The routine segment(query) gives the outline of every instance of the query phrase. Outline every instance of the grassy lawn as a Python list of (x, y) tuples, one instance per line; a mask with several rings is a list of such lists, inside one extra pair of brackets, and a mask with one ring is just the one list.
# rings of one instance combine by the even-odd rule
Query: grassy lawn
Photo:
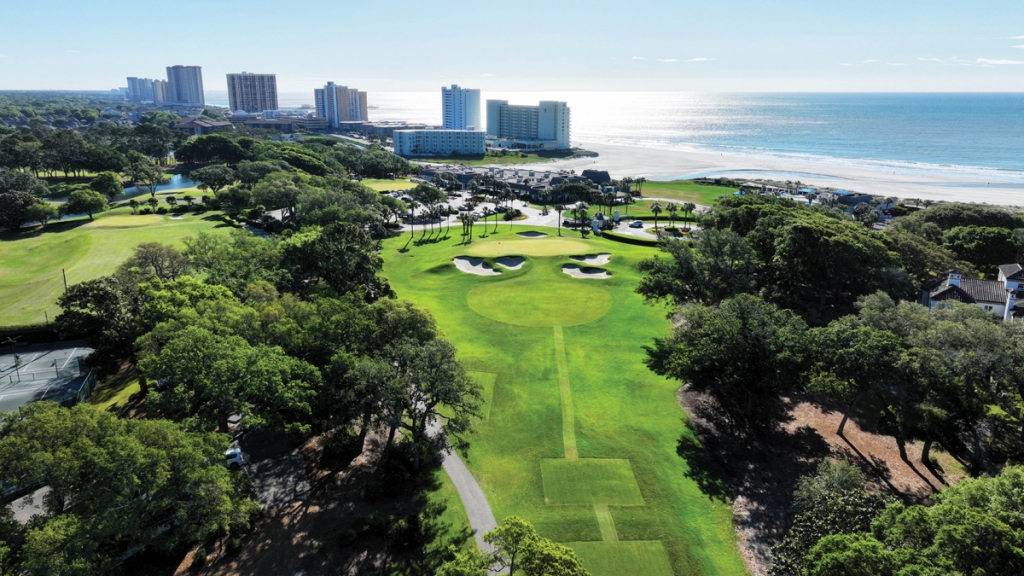
[(220, 213), (209, 211), (203, 213), (185, 212), (180, 219), (172, 219), (170, 215), (133, 215), (129, 208), (123, 207), (100, 214), (91, 222), (86, 218), (50, 224), (47, 228), (0, 234), (0, 326), (45, 322), (44, 310), (52, 321), (59, 312), (56, 302), (64, 287), (61, 269), (65, 270), (69, 285), (110, 274), (118, 265), (129, 257), (134, 247), (143, 242), (161, 242), (181, 246), (183, 237), (217, 229), (226, 231), (230, 228), (216, 220)]
[[(485, 388), (484, 417), (478, 422), (467, 463), (482, 486), (499, 521), (513, 513), (529, 519), (543, 535), (573, 546), (595, 576), (618, 574), (746, 574), (737, 549), (730, 506), (703, 493), (695, 479), (702, 473), (676, 453), (679, 440), (689, 434), (675, 395), (678, 384), (656, 376), (643, 365), (643, 346), (671, 331), (664, 308), (649, 306), (632, 291), (640, 278), (634, 266), (656, 250), (571, 235), (558, 238), (551, 229), (539, 229), (549, 237), (529, 240), (505, 229), (464, 246), (458, 236), (433, 243), (407, 246), (408, 236), (387, 240), (384, 246), (385, 272), (399, 295), (431, 310), (447, 337), (459, 347), (460, 359)], [(609, 279), (575, 279), (562, 272), (562, 265), (574, 263), (567, 256), (610, 252), (611, 262), (600, 267), (613, 274)], [(463, 255), (481, 257), (502, 274), (478, 277), (456, 270), (451, 258)], [(503, 255), (525, 256), (525, 265), (515, 272), (496, 265), (494, 259)]]
[(106, 378), (98, 383), (93, 393), (88, 400), (88, 403), (102, 409), (117, 413), (128, 403), (130, 396), (139, 392), (140, 388), (137, 370), (126, 363), (119, 372)]
[(387, 191), (397, 191), (411, 189), (417, 185), (406, 179), (399, 179), (395, 180), (385, 179), (366, 179), (359, 182), (378, 192)]
[(713, 204), (716, 198), (722, 195), (730, 195), (735, 192), (735, 188), (702, 185), (689, 180), (679, 180), (666, 182), (650, 181), (643, 184), (642, 192), (645, 197), (665, 198), (685, 202), (689, 201), (704, 206), (709, 206)]

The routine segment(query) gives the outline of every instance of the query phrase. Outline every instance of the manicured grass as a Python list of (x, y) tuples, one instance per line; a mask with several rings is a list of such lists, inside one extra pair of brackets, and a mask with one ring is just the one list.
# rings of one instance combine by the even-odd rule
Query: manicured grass
[(417, 185), (412, 182), (405, 179), (389, 180), (391, 179), (366, 179), (359, 182), (376, 191), (397, 191), (411, 189)]
[[(679, 384), (659, 377), (645, 368), (643, 346), (671, 331), (664, 307), (648, 305), (633, 292), (639, 280), (636, 263), (658, 252), (654, 249), (620, 244), (597, 237), (558, 239), (553, 229), (539, 228), (548, 238), (524, 239), (515, 234), (526, 227), (501, 227), (498, 233), (463, 246), (459, 236), (418, 245), (409, 243), (407, 235), (384, 242), (385, 272), (399, 296), (431, 310), (445, 334), (459, 348), (459, 357), (468, 370), (496, 374), (484, 418), (478, 421), (466, 463), (480, 482), (498, 520), (514, 514), (530, 520), (544, 536), (580, 547), (586, 566), (595, 574), (679, 574), (739, 575), (746, 573), (737, 549), (729, 505), (702, 492), (696, 480), (702, 474), (676, 452), (680, 438), (691, 436), (675, 394)], [(586, 465), (587, 458), (627, 461), (642, 502), (637, 501), (624, 474), (555, 473), (555, 482), (582, 483), (592, 504), (549, 505), (545, 500), (545, 464), (576, 456)], [(525, 266), (493, 276), (477, 276), (457, 271), (451, 258), (464, 255), (481, 256), (524, 255)], [(574, 279), (561, 272), (561, 265), (574, 263), (568, 255), (611, 253), (611, 262), (601, 266), (613, 275), (606, 280)], [(637, 506), (616, 506), (619, 497), (631, 493)]]
[(637, 566), (645, 567), (644, 576), (672, 576), (673, 572), (664, 548), (660, 541), (632, 541), (611, 543), (577, 542), (568, 544), (581, 559), (593, 576), (619, 576), (629, 574), (637, 574)]
[(628, 460), (605, 458), (568, 459), (542, 459), (541, 468), (545, 502), (550, 505), (583, 505), (602, 504), (618, 506), (644, 506), (644, 501)]
[(685, 202), (689, 201), (704, 206), (711, 206), (720, 195), (730, 195), (735, 192), (735, 188), (702, 185), (689, 180), (679, 180), (666, 182), (650, 181), (643, 184), (642, 189), (643, 197), (665, 198)]
[(134, 368), (127, 365), (116, 374), (107, 377), (98, 384), (87, 402), (101, 409), (117, 413), (128, 403), (130, 396), (139, 392), (138, 371)]
[(129, 208), (123, 207), (100, 214), (91, 222), (86, 218), (54, 223), (45, 228), (0, 234), (0, 326), (45, 322), (44, 310), (51, 321), (60, 312), (55, 302), (64, 289), (62, 270), (66, 271), (68, 285), (110, 274), (130, 256), (134, 247), (143, 242), (162, 242), (181, 247), (183, 238), (204, 231), (220, 230), (226, 232), (229, 228), (217, 219), (219, 212), (183, 213), (181, 219), (171, 219), (171, 215), (133, 215)]

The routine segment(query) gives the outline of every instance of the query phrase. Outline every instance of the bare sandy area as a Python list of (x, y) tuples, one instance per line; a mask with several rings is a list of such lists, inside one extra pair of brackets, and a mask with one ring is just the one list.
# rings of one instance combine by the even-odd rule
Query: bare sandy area
[(581, 268), (580, 266), (571, 264), (562, 266), (562, 272), (575, 278), (584, 279), (606, 279), (611, 277), (610, 273), (604, 270), (596, 268)]
[(517, 235), (522, 237), (529, 238), (540, 238), (547, 237), (547, 234), (542, 233), (534, 231), (529, 231), (525, 232), (518, 232)]
[(607, 253), (602, 253), (600, 254), (591, 254), (575, 256), (570, 256), (570, 259), (592, 265), (603, 265), (609, 263), (611, 255)]
[(926, 172), (920, 167), (901, 168), (890, 163), (859, 162), (855, 165), (839, 159), (818, 161), (718, 154), (707, 152), (631, 147), (594, 143), (579, 143), (586, 149), (598, 152), (598, 158), (581, 158), (553, 162), (544, 166), (554, 169), (573, 169), (578, 172), (585, 169), (608, 170), (613, 178), (642, 176), (652, 180), (670, 180), (709, 176), (727, 176), (735, 178), (762, 178), (780, 180), (799, 180), (805, 184), (849, 190), (878, 195), (939, 201), (961, 201), (1016, 206), (1024, 205), (1024, 184), (1019, 173), (1001, 173), (996, 170), (978, 169), (966, 174), (951, 168), (946, 172), (939, 166)]
[(525, 258), (518, 256), (504, 256), (496, 259), (495, 261), (498, 265), (511, 270), (517, 270), (521, 268), (525, 262)]
[(481, 258), (476, 258), (461, 256), (453, 258), (453, 262), (459, 270), (466, 273), (484, 276), (489, 276), (498, 275), (502, 272), (493, 269), (490, 265), (486, 264)]

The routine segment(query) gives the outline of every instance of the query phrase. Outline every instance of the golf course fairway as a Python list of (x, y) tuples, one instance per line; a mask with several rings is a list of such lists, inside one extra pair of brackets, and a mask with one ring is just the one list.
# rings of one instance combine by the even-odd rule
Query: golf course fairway
[[(594, 236), (582, 240), (577, 233), (544, 228), (547, 238), (522, 238), (515, 233), (531, 229), (519, 226), (482, 237), (479, 227), (471, 243), (466, 244), (455, 226), (446, 240), (436, 229), (422, 243), (420, 230), (384, 242), (385, 273), (400, 298), (408, 299), (431, 311), (446, 336), (458, 347), (460, 360), (484, 388), (484, 405), (466, 462), (481, 486), (498, 521), (515, 514), (531, 521), (542, 535), (572, 547), (593, 576), (650, 575), (739, 575), (747, 573), (738, 552), (729, 504), (709, 497), (686, 474), (689, 464), (676, 452), (680, 438), (690, 435), (676, 397), (678, 385), (647, 370), (643, 346), (671, 331), (665, 307), (648, 305), (633, 291), (640, 278), (635, 265), (658, 250), (618, 243)], [(563, 265), (576, 263), (569, 256), (608, 253), (610, 261), (598, 267), (611, 275), (603, 278), (574, 278), (562, 272)], [(459, 271), (452, 261), (460, 256), (481, 258), (501, 274), (482, 276)], [(525, 256), (525, 265), (514, 271), (495, 265), (496, 257)]]

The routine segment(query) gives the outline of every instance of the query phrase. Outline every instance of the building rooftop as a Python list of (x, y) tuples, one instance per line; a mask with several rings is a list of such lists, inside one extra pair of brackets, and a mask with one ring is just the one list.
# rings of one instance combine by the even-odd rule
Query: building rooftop
[(999, 269), (1008, 280), (1024, 280), (1024, 267), (1018, 263), (1014, 263), (1012, 264), (1000, 265)]

